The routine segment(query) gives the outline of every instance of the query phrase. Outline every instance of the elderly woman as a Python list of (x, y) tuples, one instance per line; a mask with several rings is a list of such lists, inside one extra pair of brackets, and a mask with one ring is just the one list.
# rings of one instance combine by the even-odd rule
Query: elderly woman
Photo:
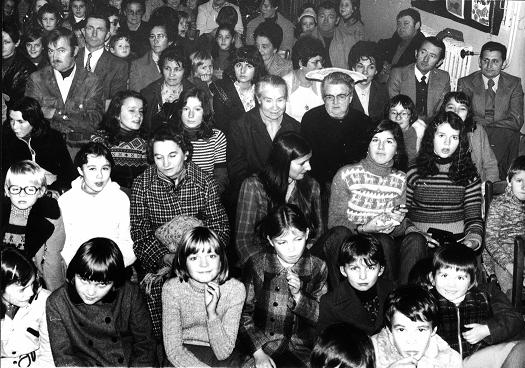
[[(131, 201), (131, 235), (134, 242), (134, 251), (145, 272), (156, 273), (165, 265), (170, 265), (173, 260), (174, 254), (169, 253), (167, 246), (160, 242), (155, 235), (155, 230), (178, 215), (185, 215), (195, 217), (201, 220), (203, 224), (216, 232), (221, 242), (228, 244), (230, 232), (228, 220), (223, 207), (220, 202), (215, 181), (191, 161), (192, 149), (190, 141), (180, 132), (176, 131), (164, 124), (153, 135), (148, 144), (148, 157), (153, 164), (133, 182)], [(155, 337), (162, 343), (161, 323), (162, 319), (161, 310), (161, 293), (162, 283), (154, 285), (148, 300), (148, 305), (153, 322)]]
[(278, 24), (270, 22), (264, 22), (257, 27), (254, 32), (255, 44), (262, 57), (267, 70), (268, 74), (279, 76), (284, 76), (293, 70), (292, 64), (290, 60), (287, 60), (281, 57), (278, 53), (283, 37), (283, 31)]
[(300, 122), (305, 112), (312, 108), (319, 106), (323, 104), (321, 89), (321, 83), (307, 79), (306, 74), (311, 71), (323, 68), (323, 61), (324, 49), (322, 43), (318, 40), (310, 36), (304, 36), (297, 41), (293, 47), (292, 52), (292, 61), (294, 70), (283, 77), (287, 85), (288, 91), (288, 97), (286, 109), (287, 113), (296, 120)]
[(215, 126), (226, 134), (229, 133), (232, 122), (240, 118), (242, 114), (250, 110), (255, 107), (255, 103), (254, 86), (266, 72), (263, 61), (260, 54), (254, 46), (247, 46), (237, 49), (232, 58), (232, 62), (229, 68), (224, 72), (223, 80), (218, 80), (210, 84), (210, 90), (213, 95), (213, 107), (215, 115)]

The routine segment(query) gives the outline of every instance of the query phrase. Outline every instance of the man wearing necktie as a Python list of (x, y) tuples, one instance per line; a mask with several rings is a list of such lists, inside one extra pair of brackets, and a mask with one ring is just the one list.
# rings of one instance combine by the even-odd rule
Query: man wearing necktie
[(466, 93), (471, 99), (475, 122), (483, 125), (487, 133), (489, 141), (497, 159), (501, 179), (504, 179), (511, 162), (518, 155), (520, 136), (520, 129), (525, 132), (523, 115), (524, 95), (520, 78), (513, 76), (502, 71), (506, 65), (505, 64), (507, 50), (505, 46), (493, 41), (485, 43), (482, 47), (479, 62), (480, 70), (460, 79), (458, 83), (458, 89)]

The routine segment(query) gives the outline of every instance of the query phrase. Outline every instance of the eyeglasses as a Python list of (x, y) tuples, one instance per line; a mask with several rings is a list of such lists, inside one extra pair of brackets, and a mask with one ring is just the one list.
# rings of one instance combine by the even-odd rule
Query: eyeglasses
[(349, 93), (347, 94), (340, 94), (335, 96), (331, 95), (324, 95), (323, 98), (325, 102), (330, 103), (334, 103), (337, 99), (337, 102), (343, 102), (347, 99), (348, 99), (351, 94)]
[(160, 39), (161, 40), (166, 38), (168, 36), (165, 34), (160, 34), (154, 35), (156, 34), (150, 34), (149, 37), (150, 40)]
[(17, 186), (9, 186), (8, 189), (9, 193), (13, 195), (17, 195), (21, 193), (21, 191), (23, 191), (28, 195), (35, 195), (40, 189), (40, 187), (30, 186), (23, 187)]
[(409, 117), (410, 115), (410, 113), (406, 111), (398, 112), (394, 111), (390, 111), (390, 117), (395, 119), (400, 118), (405, 119)]

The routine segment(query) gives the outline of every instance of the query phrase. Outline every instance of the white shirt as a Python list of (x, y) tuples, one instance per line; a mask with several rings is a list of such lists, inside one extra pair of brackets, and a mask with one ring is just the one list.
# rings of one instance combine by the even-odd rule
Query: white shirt
[(76, 64), (74, 64), (73, 70), (69, 76), (65, 78), (63, 78), (61, 73), (55, 69), (53, 69), (54, 75), (58, 85), (62, 98), (63, 101), (65, 105), (65, 103), (75, 75), (76, 71)]
[(370, 94), (371, 82), (367, 87), (363, 88), (360, 87), (360, 84), (356, 84), (355, 87), (355, 91), (358, 97), (363, 108), (364, 112), (368, 117), (369, 115), (369, 110), (368, 110)]
[(421, 77), (424, 76), (426, 77), (425, 83), (426, 82), (428, 86), (428, 82), (429, 84), (430, 71), (428, 72), (424, 75), (419, 70), (416, 65), (415, 67), (414, 65), (415, 71), (415, 75), (418, 81), (421, 82)]
[[(91, 52), (92, 55), (90, 61), (91, 72), (95, 72), (94, 71), (99, 60), (104, 50), (104, 46), (102, 48), (93, 52)], [(87, 61), (90, 51), (88, 51), (87, 47), (85, 47), (84, 58), (84, 63), (83, 61), (84, 68), (88, 69), (87, 68)]]
[[(496, 92), (498, 88), (498, 86), (500, 75), (497, 76), (491, 79), (494, 81), (494, 85), (492, 89)], [(488, 89), (488, 82), (489, 78), (488, 78), (483, 75), (482, 76), (483, 81), (484, 85), (484, 88), (487, 89)]]

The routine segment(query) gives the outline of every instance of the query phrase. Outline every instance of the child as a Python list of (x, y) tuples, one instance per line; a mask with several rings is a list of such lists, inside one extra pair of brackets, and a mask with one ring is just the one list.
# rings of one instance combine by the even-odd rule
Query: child
[(138, 286), (125, 280), (125, 271), (122, 253), (114, 242), (106, 238), (94, 238), (82, 244), (72, 259), (67, 270), (67, 283), (51, 294), (47, 301), (47, 319), (51, 348), (54, 360), (56, 366), (78, 366), (82, 367), (105, 366), (153, 366), (155, 359), (155, 346), (152, 334), (152, 325), (143, 296)]
[(380, 243), (374, 237), (367, 235), (358, 235), (344, 241), (341, 246), (338, 262), (340, 272), (346, 278), (346, 282), (340, 282), (335, 289), (322, 297), (320, 302), (319, 319), (316, 330), (321, 331), (326, 327), (334, 323), (343, 322), (349, 323), (361, 329), (371, 336), (383, 327), (383, 318), (382, 313), (385, 301), (393, 288), (392, 282), (382, 277), (385, 266), (385, 257)]
[(372, 336), (376, 357), (376, 368), (408, 367), (419, 368), (429, 367), (436, 368), (461, 368), (462, 364), (461, 358), (436, 332), (438, 317), (438, 309), (436, 301), (428, 290), (421, 286), (413, 285), (407, 285), (399, 288), (390, 294), (385, 304), (384, 316), (386, 325), (378, 334)]
[(80, 245), (91, 238), (98, 237), (106, 237), (116, 242), (124, 257), (124, 262), (126, 267), (134, 263), (136, 259), (133, 249), (133, 243), (130, 232), (130, 204), (128, 196), (120, 189), (119, 185), (111, 181), (110, 176), (114, 163), (110, 150), (100, 143), (90, 142), (82, 147), (75, 158), (75, 164), (80, 176), (72, 182), (72, 188), (61, 196), (58, 201), (64, 220), (66, 236), (66, 241), (62, 254), (66, 264), (70, 262)]
[(173, 278), (165, 283), (162, 294), (163, 314), (163, 339), (168, 360), (176, 367), (232, 366), (232, 354), (236, 341), (241, 313), (246, 293), (242, 283), (234, 279), (228, 279), (228, 265), (225, 246), (221, 242), (214, 231), (205, 227), (195, 227), (184, 235), (181, 244), (177, 249), (173, 264)]
[(310, 360), (310, 368), (328, 368), (332, 367), (345, 368), (375, 368), (375, 358), (373, 346), (371, 341), (367, 334), (354, 326), (346, 323), (339, 323), (327, 327), (320, 335), (313, 349)]
[(21, 250), (29, 260), (33, 259), (43, 277), (47, 289), (53, 291), (62, 285), (65, 278), (61, 254), (65, 240), (64, 225), (57, 202), (53, 197), (45, 196), (46, 188), (45, 170), (32, 161), (25, 160), (13, 164), (7, 171), (4, 188), (6, 197), (3, 201), (3, 213), (1, 227), (2, 246), (13, 246)]
[(298, 24), (295, 29), (295, 37), (298, 39), (303, 36), (307, 35), (311, 35), (315, 28), (317, 24), (316, 20), (317, 16), (315, 11), (312, 6), (312, 4), (306, 4), (304, 10), (298, 18)]
[(483, 285), (478, 285), (476, 280), (477, 264), (474, 251), (460, 244), (441, 248), (434, 254), (432, 276), (434, 287), (433, 291), (438, 300), (439, 314), (438, 333), (450, 346), (461, 354), (465, 368), (481, 368), (485, 367), (496, 368), (500, 367), (519, 338), (523, 338), (525, 330), (525, 324), (520, 314), (514, 310), (506, 297), (494, 283)]
[(223, 24), (218, 27), (215, 34), (215, 38), (212, 47), (211, 52), (213, 59), (213, 65), (215, 72), (215, 77), (222, 80), (223, 71), (227, 69), (231, 64), (232, 55), (235, 53), (235, 40), (237, 34), (231, 26), (226, 24)]
[(126, 61), (130, 62), (131, 45), (129, 36), (126, 34), (118, 32), (118, 33), (110, 38), (109, 45), (109, 51), (114, 55)]
[(512, 163), (508, 171), (507, 177), (508, 185), (504, 194), (500, 196), (495, 197), (491, 204), (487, 215), (485, 239), (485, 247), (483, 251), (483, 258), (485, 269), (489, 275), (495, 274), (501, 287), (503, 292), (509, 296), (512, 288), (513, 259), (514, 239), (516, 235), (525, 235), (525, 156), (519, 156)]
[(1, 366), (6, 367), (11, 365), (19, 367), (28, 367), (35, 363), (38, 367), (54, 366), (50, 348), (45, 309), (49, 292), (39, 287), (36, 271), (34, 264), (19, 251), (13, 248), (7, 248), (1, 252), (0, 286), (1, 298), (0, 308), (1, 326)]
[(190, 57), (192, 73), (192, 76), (188, 79), (197, 86), (202, 87), (200, 88), (208, 89), (208, 85), (212, 82), (213, 72), (213, 59), (209, 51), (205, 50), (198, 50), (191, 54)]
[(323, 261), (309, 253), (306, 247), (309, 231), (305, 217), (296, 205), (287, 204), (276, 207), (264, 219), (261, 226), (261, 231), (268, 240), (270, 246), (265, 252), (259, 253), (250, 258), (245, 267), (246, 274), (244, 280), (247, 292), (246, 301), (241, 319), (240, 338), (251, 357), (245, 362), (244, 366), (285, 366), (302, 367), (307, 366), (313, 343), (314, 328), (318, 317), (320, 297), (326, 293), (327, 268)]

